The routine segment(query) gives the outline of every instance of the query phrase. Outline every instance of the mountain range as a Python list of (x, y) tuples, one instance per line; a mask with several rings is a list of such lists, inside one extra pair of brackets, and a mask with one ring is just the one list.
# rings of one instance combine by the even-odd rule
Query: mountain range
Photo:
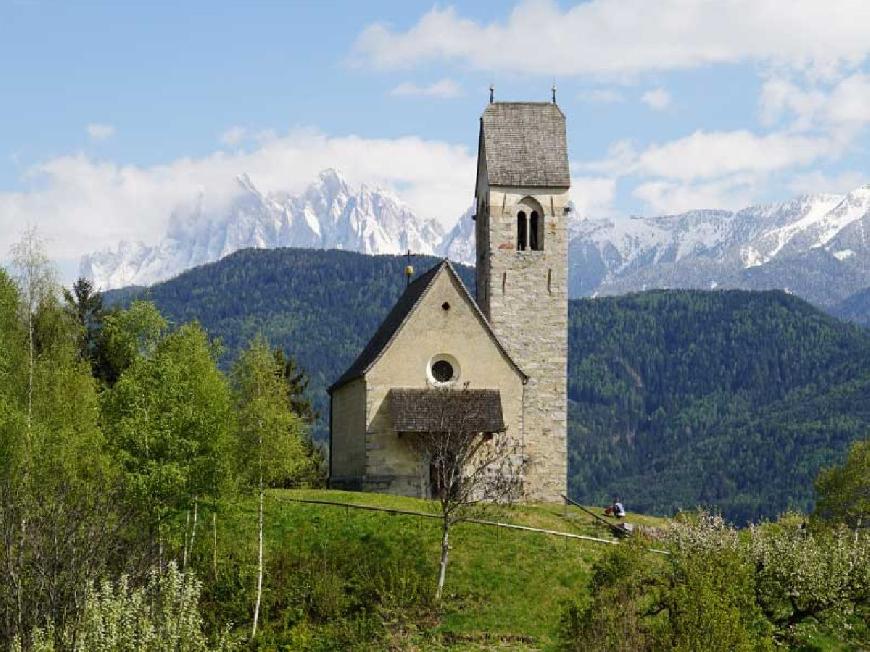
[(404, 203), (389, 191), (362, 186), (353, 188), (337, 170), (327, 169), (305, 191), (298, 195), (282, 192), (263, 193), (246, 174), (236, 178), (238, 188), (234, 198), (222, 211), (214, 212), (204, 211), (201, 200), (190, 212), (176, 211), (171, 215), (165, 237), (159, 243), (150, 246), (140, 242), (121, 242), (117, 248), (83, 256), (80, 267), (80, 275), (90, 279), (103, 290), (133, 285), (148, 285), (171, 278), (190, 268), (218, 260), (240, 249), (290, 247), (318, 249), (338, 249), (370, 254), (402, 254), (409, 250), (418, 254), (436, 254), (446, 233), (437, 222), (420, 218)]
[(572, 223), (569, 260), (573, 296), (613, 295), (653, 288), (697, 288), (783, 289), (824, 307), (832, 306), (870, 285), (870, 184), (843, 195), (819, 194), (802, 196), (787, 202), (747, 207), (739, 211), (697, 210), (675, 215), (621, 219), (587, 219)]
[[(786, 202), (753, 206), (736, 211), (696, 210), (668, 216), (617, 218), (574, 218), (570, 225), (569, 286), (572, 297), (611, 295), (653, 288), (697, 288), (783, 289), (829, 309), (870, 286), (870, 183), (844, 195), (823, 194), (805, 195)], [(474, 264), (474, 225), (469, 208), (449, 231), (433, 220), (424, 220), (392, 192), (366, 186), (354, 187), (337, 171), (328, 169), (301, 194), (260, 191), (246, 174), (239, 176), (236, 198), (222, 211), (205, 211), (201, 202), (192, 211), (172, 213), (165, 237), (155, 245), (123, 242), (117, 248), (84, 256), (80, 273), (104, 289), (150, 284), (173, 277), (189, 268), (217, 260), (239, 249), (290, 247), (345, 250), (371, 254), (402, 254), (409, 250), (417, 254), (442, 256), (467, 264)]]

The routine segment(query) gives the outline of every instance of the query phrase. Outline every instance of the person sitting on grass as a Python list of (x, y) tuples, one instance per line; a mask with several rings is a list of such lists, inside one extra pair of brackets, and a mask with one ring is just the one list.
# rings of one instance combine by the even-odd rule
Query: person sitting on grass
[(615, 496), (612, 504), (605, 509), (605, 514), (608, 516), (613, 516), (619, 518), (625, 517), (626, 512), (623, 504), (618, 496)]

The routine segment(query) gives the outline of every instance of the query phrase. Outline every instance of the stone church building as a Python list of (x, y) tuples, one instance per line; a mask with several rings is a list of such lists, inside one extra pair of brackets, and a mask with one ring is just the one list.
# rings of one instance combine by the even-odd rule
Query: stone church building
[(330, 388), (330, 485), (336, 487), (426, 497), (432, 493), (428, 467), (406, 438), (435, 427), (430, 416), (443, 389), (465, 389), (475, 400), (480, 431), (517, 439), (526, 462), (524, 494), (529, 501), (559, 501), (567, 482), (566, 434), (567, 312), (567, 237), (569, 173), (564, 115), (555, 103), (491, 102), (481, 116), (476, 183), (476, 299), (471, 296), (449, 262), (443, 261), (413, 280), (354, 363)]

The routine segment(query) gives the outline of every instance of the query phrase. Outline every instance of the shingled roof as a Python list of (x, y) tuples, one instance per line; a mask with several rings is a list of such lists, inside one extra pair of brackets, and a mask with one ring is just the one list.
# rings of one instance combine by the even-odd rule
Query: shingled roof
[(469, 303), (482, 325), (491, 337), (502, 354), (526, 382), (527, 377), (512, 359), (493, 332), (490, 325), (458, 275), (447, 260), (445, 259), (412, 281), (359, 355), (351, 365), (328, 390), (329, 394), (351, 381), (363, 376), (381, 356), (423, 297), (441, 270), (446, 270), (458, 285), (461, 293)]
[(481, 118), (479, 157), (484, 156), (489, 184), (499, 186), (557, 187), (570, 188), (570, 176), (568, 164), (565, 118), (556, 104), (544, 102), (495, 102), (488, 105)]
[(391, 389), (389, 393), (389, 403), (393, 426), (395, 432), (416, 433), (462, 432), (471, 433), (490, 433), (503, 432), (505, 428), (499, 391), (488, 389)]

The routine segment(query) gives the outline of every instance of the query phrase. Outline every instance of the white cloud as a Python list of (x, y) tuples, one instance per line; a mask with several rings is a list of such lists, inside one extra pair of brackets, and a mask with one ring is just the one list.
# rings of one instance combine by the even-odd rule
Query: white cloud
[(239, 145), (246, 137), (249, 131), (244, 127), (236, 125), (231, 127), (222, 133), (219, 137), (220, 144), (221, 143), (228, 146), (234, 146)]
[(619, 92), (613, 89), (605, 88), (584, 91), (578, 94), (578, 98), (582, 101), (592, 103), (599, 103), (603, 104), (616, 103), (624, 102), (624, 96)]
[(607, 177), (576, 176), (571, 178), (571, 197), (579, 217), (600, 217), (613, 215), (612, 203), (614, 199), (616, 190), (616, 178)]
[(115, 133), (115, 129), (113, 125), (98, 123), (92, 123), (87, 125), (86, 130), (90, 138), (99, 141), (105, 140), (111, 138)]
[(250, 151), (218, 152), (201, 158), (183, 158), (164, 164), (145, 167), (97, 161), (82, 154), (54, 158), (32, 168), (22, 182), (32, 188), (17, 192), (0, 192), (0, 258), (3, 258), (24, 224), (35, 224), (50, 241), (52, 256), (67, 260), (100, 248), (113, 246), (121, 239), (154, 242), (164, 233), (171, 211), (202, 198), (206, 210), (224, 205), (240, 189), (234, 178), (245, 171), (263, 191), (282, 190), (299, 193), (325, 167), (339, 168), (352, 183), (366, 183), (394, 190), (422, 216), (435, 218), (450, 226), (471, 202), (469, 180), (474, 178), (475, 159), (466, 147), (414, 137), (390, 139), (368, 139), (355, 136), (332, 137), (312, 130), (298, 130), (267, 140)]
[(738, 209), (753, 203), (759, 188), (759, 178), (752, 175), (734, 175), (717, 180), (700, 182), (686, 182), (667, 180), (656, 180), (642, 183), (633, 190), (633, 195), (644, 201), (655, 214), (673, 214), (695, 209)]
[(824, 157), (834, 156), (843, 150), (844, 144), (827, 137), (814, 137), (777, 132), (764, 135), (757, 135), (746, 130), (705, 132), (697, 131), (690, 135), (661, 145), (653, 145), (636, 155), (630, 171), (645, 175), (687, 180), (714, 178), (742, 172), (766, 173), (812, 163)]
[(687, 136), (667, 142), (639, 148), (629, 141), (620, 141), (612, 145), (606, 159), (574, 165), (577, 170), (617, 179), (625, 178), (636, 183), (631, 194), (645, 202), (653, 213), (672, 213), (697, 208), (737, 208), (755, 202), (765, 193), (770, 179), (777, 177), (789, 186), (789, 178), (795, 179), (791, 189), (800, 188), (799, 192), (818, 192), (835, 185), (840, 188), (860, 185), (859, 177), (853, 174), (841, 178), (834, 184), (822, 175), (801, 177), (801, 169), (838, 159), (850, 146), (849, 132), (840, 130), (814, 134), (780, 131), (759, 135), (746, 130), (729, 131), (697, 131)]
[(428, 85), (421, 86), (411, 82), (405, 82), (400, 84), (391, 90), (390, 94), (396, 96), (418, 96), (440, 98), (445, 99), (457, 97), (461, 94), (461, 87), (454, 81), (446, 78)]
[(824, 74), (861, 63), (870, 53), (867, 26), (870, 22), (870, 3), (865, 0), (793, 0), (785, 4), (780, 0), (735, 0), (719, 2), (688, 2), (684, 0), (591, 0), (563, 10), (552, 0), (523, 0), (504, 18), (482, 23), (462, 16), (455, 8), (435, 6), (406, 31), (381, 23), (370, 25), (358, 37), (354, 50), (364, 63), (382, 69), (410, 69), (426, 61), (453, 61), (476, 69), (564, 76), (598, 73), (629, 73), (691, 68), (713, 64), (761, 61)]
[(792, 178), (788, 185), (789, 189), (796, 194), (811, 194), (822, 193), (845, 194), (870, 181), (870, 173), (852, 170), (833, 174), (827, 174), (821, 171), (814, 171), (800, 174)]
[(641, 97), (641, 101), (652, 109), (659, 111), (663, 110), (669, 107), (672, 99), (670, 94), (663, 87), (645, 92)]
[(804, 88), (791, 80), (779, 77), (767, 80), (763, 86), (760, 101), (761, 121), (767, 125), (772, 125), (787, 117), (793, 119), (789, 129), (796, 131), (804, 131), (816, 128), (854, 131), (870, 123), (870, 75), (856, 73), (827, 84), (812, 84)]

